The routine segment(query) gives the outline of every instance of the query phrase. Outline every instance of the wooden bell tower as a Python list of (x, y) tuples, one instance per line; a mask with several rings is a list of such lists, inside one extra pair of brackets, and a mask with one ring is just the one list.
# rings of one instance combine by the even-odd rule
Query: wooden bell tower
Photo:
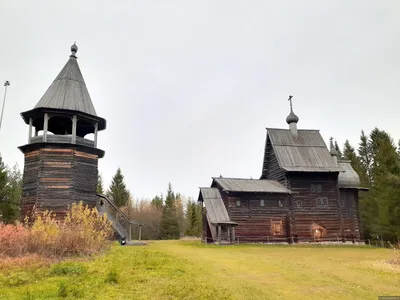
[[(97, 200), (96, 191), (98, 172), (98, 159), (104, 157), (104, 151), (97, 147), (97, 140), (98, 132), (106, 128), (106, 120), (97, 115), (78, 64), (76, 55), (78, 48), (75, 43), (71, 48), (71, 54), (66, 64), (35, 107), (31, 110), (21, 113), (23, 119), (29, 127), (28, 143), (18, 148), (25, 154), (21, 207), (21, 218), (29, 217), (34, 207), (39, 210), (50, 210), (56, 213), (57, 218), (63, 218), (68, 207), (72, 202), (82, 201), (86, 204), (95, 205)], [(94, 135), (93, 140), (87, 138), (88, 133)]]

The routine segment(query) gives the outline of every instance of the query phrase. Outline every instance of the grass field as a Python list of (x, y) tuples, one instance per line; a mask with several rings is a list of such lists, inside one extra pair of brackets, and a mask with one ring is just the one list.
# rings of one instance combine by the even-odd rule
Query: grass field
[(68, 261), (48, 266), (0, 268), (0, 299), (120, 299), (356, 299), (377, 299), (379, 295), (400, 295), (400, 269), (384, 262), (394, 254), (390, 250), (362, 247), (254, 245), (224, 246), (204, 245), (197, 241), (151, 241), (147, 246), (125, 247), (114, 245), (109, 253), (87, 261)]

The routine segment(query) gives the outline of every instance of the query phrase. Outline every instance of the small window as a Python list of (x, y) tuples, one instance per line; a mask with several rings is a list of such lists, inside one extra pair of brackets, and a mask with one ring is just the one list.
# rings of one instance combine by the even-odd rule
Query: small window
[(264, 199), (261, 199), (260, 202), (260, 207), (264, 207), (265, 205)]
[(302, 208), (302, 200), (297, 200), (297, 206), (298, 208)]
[(313, 193), (321, 193), (322, 191), (322, 185), (320, 184), (311, 184), (310, 189), (312, 194)]
[(283, 204), (281, 200), (279, 200), (278, 203), (278, 205), (280, 208), (283, 207)]
[(241, 200), (236, 200), (236, 206), (239, 207), (241, 206)]
[(317, 206), (328, 206), (328, 198), (324, 197), (319, 197), (321, 198), (317, 198), (316, 201)]

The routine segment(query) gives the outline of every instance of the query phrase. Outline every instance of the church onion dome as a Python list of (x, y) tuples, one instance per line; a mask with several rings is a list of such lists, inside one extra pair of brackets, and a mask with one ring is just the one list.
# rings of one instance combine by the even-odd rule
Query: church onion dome
[(297, 123), (299, 121), (299, 117), (291, 110), (291, 112), (290, 113), (286, 119), (286, 121), (288, 124), (293, 123)]

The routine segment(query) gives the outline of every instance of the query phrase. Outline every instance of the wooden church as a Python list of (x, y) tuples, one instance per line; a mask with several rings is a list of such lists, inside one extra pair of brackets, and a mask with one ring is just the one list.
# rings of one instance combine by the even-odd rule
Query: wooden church
[[(58, 218), (63, 218), (68, 207), (72, 202), (81, 201), (94, 207), (98, 198), (96, 191), (98, 172), (98, 159), (104, 157), (104, 151), (97, 147), (97, 140), (98, 132), (106, 128), (106, 120), (97, 115), (77, 61), (77, 55), (78, 48), (75, 43), (71, 48), (71, 54), (66, 64), (39, 101), (33, 109), (21, 113), (23, 119), (29, 126), (28, 143), (18, 148), (25, 154), (21, 207), (21, 218), (29, 217), (34, 208), (40, 211), (47, 210), (54, 212)], [(88, 134), (94, 134), (93, 139), (86, 138)]]
[(368, 189), (360, 187), (360, 180), (349, 161), (338, 157), (331, 138), (329, 150), (318, 130), (297, 129), (299, 118), (294, 114), (290, 95), (290, 114), (286, 119), (289, 129), (267, 128), (263, 165), (260, 179), (213, 177), (211, 187), (200, 189), (198, 200), (203, 203), (203, 242), (289, 242), (336, 241), (359, 241), (363, 239), (358, 204), (359, 191)]

